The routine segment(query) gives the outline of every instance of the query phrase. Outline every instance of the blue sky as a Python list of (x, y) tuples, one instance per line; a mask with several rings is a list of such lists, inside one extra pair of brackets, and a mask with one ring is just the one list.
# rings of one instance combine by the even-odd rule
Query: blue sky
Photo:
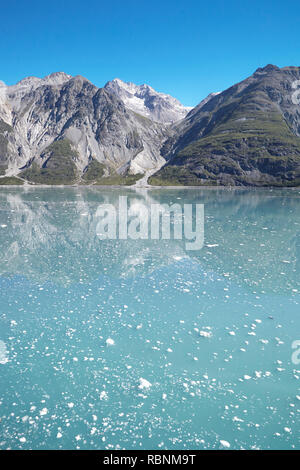
[(139, 84), (148, 83), (156, 89), (173, 95), (187, 105), (195, 105), (210, 92), (223, 90), (253, 73), (256, 68), (271, 63), (281, 66), (290, 65), (300, 65), (300, 0), (235, 0), (231, 1), (161, 0), (84, 1), (72, 0), (31, 1), (17, 0), (4, 1), (0, 0), (1, 30), (0, 80), (12, 85), (25, 76), (33, 75), (41, 77), (55, 71), (64, 71), (73, 75), (82, 74), (98, 86), (103, 86), (107, 81), (116, 77)]

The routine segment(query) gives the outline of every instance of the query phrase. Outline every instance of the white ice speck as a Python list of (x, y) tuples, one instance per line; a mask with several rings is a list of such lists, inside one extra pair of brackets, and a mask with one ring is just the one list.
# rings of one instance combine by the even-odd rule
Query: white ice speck
[(224, 447), (228, 448), (230, 447), (230, 443), (228, 441), (224, 440), (220, 440), (220, 444)]
[(139, 380), (139, 384), (138, 388), (141, 389), (148, 389), (150, 388), (152, 384), (147, 380), (143, 378), (140, 378)]
[(108, 400), (108, 395), (106, 391), (102, 391), (100, 394), (100, 400)]
[(111, 346), (115, 345), (115, 343), (113, 339), (109, 338), (106, 340), (106, 344), (107, 346)]
[(201, 330), (199, 333), (200, 336), (203, 337), (210, 338), (212, 337), (212, 333), (209, 331), (207, 331)]

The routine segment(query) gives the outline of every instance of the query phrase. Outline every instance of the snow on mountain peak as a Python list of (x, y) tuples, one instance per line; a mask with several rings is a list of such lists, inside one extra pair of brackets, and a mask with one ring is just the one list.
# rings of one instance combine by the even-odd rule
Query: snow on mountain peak
[(125, 82), (118, 78), (117, 78), (107, 83), (104, 88), (108, 91), (116, 95), (124, 102), (125, 106), (133, 111), (149, 118), (155, 121), (170, 124), (184, 118), (191, 108), (183, 106), (176, 98), (166, 94), (158, 92), (148, 85), (147, 84), (137, 85), (131, 82)]

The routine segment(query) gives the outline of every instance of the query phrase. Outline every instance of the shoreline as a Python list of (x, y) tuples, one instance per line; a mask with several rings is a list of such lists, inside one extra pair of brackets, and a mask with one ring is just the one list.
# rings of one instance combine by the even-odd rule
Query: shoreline
[(179, 190), (188, 189), (197, 189), (202, 190), (206, 189), (211, 190), (218, 190), (218, 189), (231, 191), (236, 190), (280, 190), (284, 189), (295, 190), (300, 190), (300, 186), (231, 186), (224, 186), (220, 185), (216, 186), (210, 185), (204, 186), (206, 185), (200, 186), (201, 185), (191, 186), (188, 185), (184, 186), (179, 185), (169, 186), (154, 186), (146, 185), (148, 186), (122, 185), (81, 185), (77, 184), (71, 185), (48, 185), (38, 184), (30, 185), (32, 184), (14, 185), (0, 185), (0, 189), (4, 188), (7, 189), (11, 188), (16, 189), (16, 188), (21, 189), (52, 189), (57, 188), (64, 189), (68, 188), (85, 189), (99, 188), (104, 189), (130, 189), (137, 190), (168, 189), (181, 189)]

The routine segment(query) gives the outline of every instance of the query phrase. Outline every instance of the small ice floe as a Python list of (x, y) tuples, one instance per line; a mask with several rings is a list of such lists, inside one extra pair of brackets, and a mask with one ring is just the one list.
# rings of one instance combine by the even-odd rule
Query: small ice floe
[(47, 415), (48, 411), (48, 409), (47, 408), (43, 408), (40, 412), (40, 416), (44, 416)]
[(199, 334), (201, 337), (210, 338), (212, 337), (212, 332), (210, 331), (201, 330), (199, 333)]
[(167, 352), (172, 353), (173, 351), (170, 347), (169, 349), (168, 347)]
[(6, 228), (8, 226), (4, 224), (3, 225), (2, 223), (1, 228)]
[(26, 438), (24, 437), (22, 437), (18, 440), (22, 443), (25, 443), (26, 442)]
[(236, 416), (234, 416), (232, 420), (234, 422), (244, 422), (244, 420), (239, 418)]
[(284, 431), (288, 433), (291, 433), (291, 428), (285, 427), (284, 426)]
[(109, 346), (113, 346), (115, 345), (115, 341), (111, 338), (107, 338), (109, 339), (106, 339), (106, 345)]
[(152, 385), (149, 381), (143, 378), (140, 378), (139, 380), (139, 384), (138, 388), (141, 389), (149, 389)]
[(234, 336), (237, 334), (233, 331), (229, 331), (229, 335)]
[(102, 391), (100, 394), (100, 400), (108, 400), (108, 395), (106, 391)]
[(69, 408), (73, 408), (74, 407), (74, 403), (72, 402), (70, 402), (67, 404)]
[(228, 441), (224, 440), (220, 440), (220, 444), (224, 447), (226, 448), (230, 448), (230, 443)]
[(267, 344), (270, 342), (268, 340), (264, 339), (259, 339), (259, 341), (263, 344)]
[(167, 394), (165, 393), (162, 394), (162, 399), (165, 400), (166, 400), (167, 396)]
[(244, 380), (250, 380), (251, 378), (251, 376), (247, 375), (245, 375), (243, 376)]
[(136, 326), (136, 330), (138, 330), (142, 328), (142, 324), (140, 324)]
[(61, 439), (62, 437), (62, 433), (60, 432), (58, 432), (56, 437), (58, 438), (56, 439)]

